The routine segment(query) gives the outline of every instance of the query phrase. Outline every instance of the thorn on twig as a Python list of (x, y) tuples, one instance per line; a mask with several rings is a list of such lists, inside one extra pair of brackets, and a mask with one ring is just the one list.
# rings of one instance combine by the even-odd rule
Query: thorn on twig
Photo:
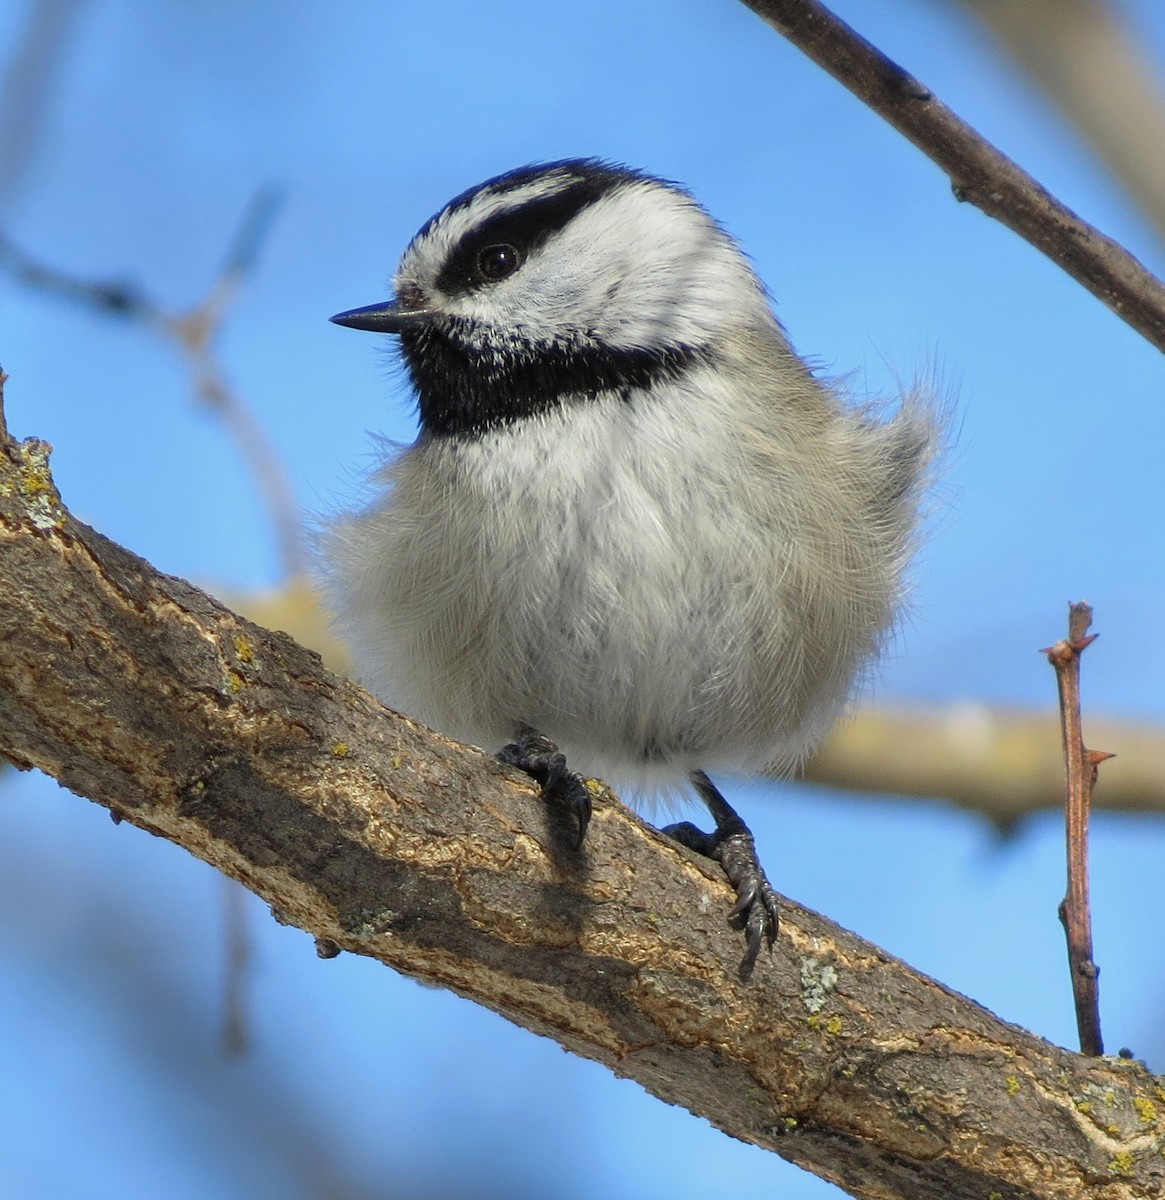
[(1084, 650), (1096, 640), (1099, 634), (1093, 634), (1083, 637), (1062, 639), (1050, 647), (1043, 648), (1040, 652), (1046, 655), (1055, 667), (1062, 663), (1067, 664), (1074, 658), (1078, 657)]

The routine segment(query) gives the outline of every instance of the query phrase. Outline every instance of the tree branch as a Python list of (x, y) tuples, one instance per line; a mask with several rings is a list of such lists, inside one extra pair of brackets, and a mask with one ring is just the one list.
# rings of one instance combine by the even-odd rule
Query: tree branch
[(1165, 351), (1165, 286), (1127, 251), (1069, 210), (1013, 161), (999, 151), (935, 97), (929, 89), (878, 50), (816, 0), (742, 0), (748, 6), (897, 129), (949, 175), (957, 199), (969, 201), (1019, 234), (1060, 266), (1160, 350)]
[(730, 889), (716, 871), (658, 834), (596, 784), (596, 812), (584, 852), (572, 853), (532, 784), (479, 750), (457, 745), (385, 709), (285, 635), (262, 630), (181, 580), (167, 577), (71, 517), (52, 484), (44, 442), (12, 443), (0, 427), (0, 752), (20, 767), (37, 767), (131, 823), (178, 843), (263, 896), (278, 915), (332, 946), (371, 956), (404, 973), (454, 990), (693, 1111), (734, 1136), (768, 1148), (862, 1197), (1150, 1200), (1164, 1188), (1165, 1083), (1131, 1060), (1085, 1060), (1010, 1025), (819, 916), (786, 901), (778, 947), (747, 986), (738, 981), (739, 938), (724, 922)]

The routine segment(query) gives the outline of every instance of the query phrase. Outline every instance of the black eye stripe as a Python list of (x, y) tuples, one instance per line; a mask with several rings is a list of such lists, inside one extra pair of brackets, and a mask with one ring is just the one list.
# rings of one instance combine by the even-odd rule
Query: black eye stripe
[(449, 296), (471, 290), (485, 282), (477, 267), (481, 250), (494, 244), (507, 244), (517, 247), (525, 258), (568, 224), (581, 212), (611, 190), (612, 182), (610, 176), (582, 177), (556, 193), (527, 201), (519, 206), (497, 213), (466, 233), (449, 255), (436, 280), (437, 288)]

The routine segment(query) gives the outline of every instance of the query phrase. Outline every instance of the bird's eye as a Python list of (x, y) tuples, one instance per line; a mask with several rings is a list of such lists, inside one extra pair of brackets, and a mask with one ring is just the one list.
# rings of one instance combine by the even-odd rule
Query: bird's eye
[(499, 244), (486, 247), (479, 253), (477, 261), (478, 270), (485, 279), (493, 281), (501, 280), (514, 272), (521, 264), (521, 256), (517, 248), (509, 244)]

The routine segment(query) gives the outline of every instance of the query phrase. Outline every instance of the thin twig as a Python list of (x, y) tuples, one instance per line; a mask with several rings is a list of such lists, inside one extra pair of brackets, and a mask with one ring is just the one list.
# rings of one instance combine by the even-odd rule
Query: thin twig
[(902, 133), (948, 174), (957, 199), (969, 201), (1022, 236), (1071, 275), (1160, 350), (1165, 351), (1165, 286), (1132, 255), (1063, 205), (1030, 176), (936, 98), (929, 89), (870, 44), (816, 0), (742, 0), (747, 5)]
[(1099, 1009), (1098, 980), (1099, 970), (1093, 959), (1088, 868), (1088, 826), (1092, 792), (1100, 763), (1113, 756), (1107, 752), (1086, 750), (1082, 734), (1080, 688), (1080, 656), (1098, 635), (1086, 633), (1092, 621), (1092, 608), (1084, 602), (1070, 604), (1068, 637), (1043, 651), (1056, 672), (1059, 695), (1066, 774), (1067, 891), (1058, 911), (1065, 930), (1081, 1052), (1096, 1056), (1103, 1054)]

